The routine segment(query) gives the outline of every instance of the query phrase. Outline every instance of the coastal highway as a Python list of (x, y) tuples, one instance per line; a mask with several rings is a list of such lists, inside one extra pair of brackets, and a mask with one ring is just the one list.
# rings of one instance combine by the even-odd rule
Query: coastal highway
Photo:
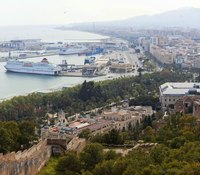
[(126, 56), (128, 60), (129, 64), (136, 65), (138, 65), (138, 67), (142, 67), (142, 64), (140, 60), (138, 59), (139, 55), (137, 53), (136, 54), (134, 49), (129, 49), (129, 50), (125, 52)]

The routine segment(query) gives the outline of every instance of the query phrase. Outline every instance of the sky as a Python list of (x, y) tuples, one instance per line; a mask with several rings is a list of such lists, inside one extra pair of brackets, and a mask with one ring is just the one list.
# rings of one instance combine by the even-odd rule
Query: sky
[(193, 7), (200, 8), (200, 0), (0, 0), (0, 26), (15, 25), (47, 25), (56, 24), (63, 25), (71, 23), (86, 22), (106, 21), (115, 20), (119, 20), (141, 15), (150, 15), (162, 12), (185, 7)]

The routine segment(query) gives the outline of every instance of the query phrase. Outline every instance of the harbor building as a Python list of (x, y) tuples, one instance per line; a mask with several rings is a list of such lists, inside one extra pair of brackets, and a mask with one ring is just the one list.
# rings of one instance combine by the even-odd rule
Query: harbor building
[(41, 49), (41, 43), (42, 45), (41, 39), (23, 39), (25, 40), (21, 39), (23, 40), (12, 40), (8, 41), (0, 42), (0, 48), (4, 48), (17, 50), (21, 50), (30, 49), (28, 50), (37, 49)]
[(113, 64), (112, 66), (111, 64), (110, 70), (111, 72), (116, 73), (127, 73), (132, 72), (133, 68), (134, 67), (130, 64)]
[[(163, 111), (171, 109), (172, 110), (174, 109), (175, 105), (176, 102), (180, 99), (185, 96), (187, 97), (198, 96), (200, 95), (200, 83), (186, 83), (188, 82), (182, 83), (178, 83), (168, 82), (163, 84), (159, 87), (160, 95), (160, 100), (162, 107)], [(188, 105), (187, 103), (186, 105)]]
[(97, 72), (101, 70), (102, 66), (100, 65), (84, 65), (82, 69), (82, 75), (85, 76), (95, 76)]

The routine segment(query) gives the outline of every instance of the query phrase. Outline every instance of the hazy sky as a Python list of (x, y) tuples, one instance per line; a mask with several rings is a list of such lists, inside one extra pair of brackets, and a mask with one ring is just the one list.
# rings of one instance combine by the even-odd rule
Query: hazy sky
[(200, 0), (0, 0), (0, 25), (25, 25), (48, 24), (64, 24), (78, 22), (98, 21), (113, 20), (122, 19), (138, 15), (153, 14), (174, 9), (185, 7), (196, 7), (200, 8)]

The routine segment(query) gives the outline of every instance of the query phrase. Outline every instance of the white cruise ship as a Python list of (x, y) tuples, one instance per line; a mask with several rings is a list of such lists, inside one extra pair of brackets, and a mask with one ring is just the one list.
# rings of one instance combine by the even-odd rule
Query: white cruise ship
[(59, 55), (66, 55), (75, 54), (79, 54), (87, 51), (87, 48), (85, 46), (79, 45), (68, 45), (66, 46), (61, 48), (59, 52)]
[(9, 60), (5, 66), (6, 70), (8, 71), (20, 73), (33, 74), (51, 75), (59, 75), (59, 74), (61, 71), (61, 67), (54, 65), (48, 62), (48, 61), (45, 57), (41, 62), (37, 62), (37, 63), (25, 61), (13, 60)]

